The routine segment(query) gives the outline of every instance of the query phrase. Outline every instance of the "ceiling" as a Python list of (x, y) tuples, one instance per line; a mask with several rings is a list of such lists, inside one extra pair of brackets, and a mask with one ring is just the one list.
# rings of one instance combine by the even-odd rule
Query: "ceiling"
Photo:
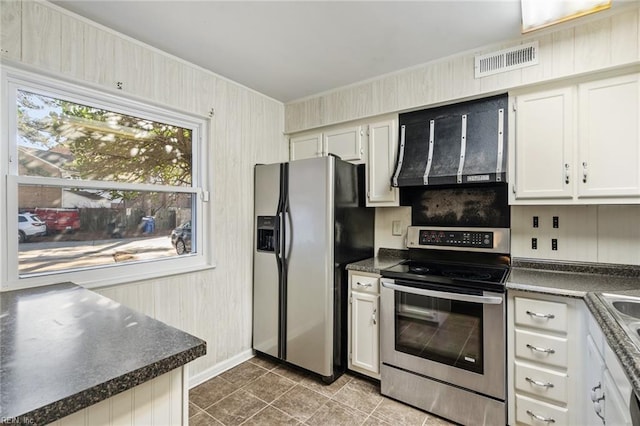
[(520, 0), (493, 0), (353, 1), (283, 1), (101, 0), (51, 0), (55, 4), (253, 89), (280, 101), (286, 102), (479, 47), (520, 37)]

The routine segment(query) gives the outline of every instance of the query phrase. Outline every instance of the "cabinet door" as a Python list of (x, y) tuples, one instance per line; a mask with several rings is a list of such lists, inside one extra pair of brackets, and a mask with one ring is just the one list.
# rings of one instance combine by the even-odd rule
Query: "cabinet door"
[(603, 386), (605, 397), (605, 424), (609, 425), (624, 426), (631, 426), (632, 424), (629, 408), (623, 397), (618, 390), (615, 382), (610, 375), (608, 370), (605, 370), (603, 377)]
[(353, 292), (351, 299), (351, 348), (350, 367), (355, 367), (359, 370), (362, 369), (376, 376), (379, 374), (379, 327), (378, 323), (379, 299), (378, 295), (365, 293)]
[(574, 172), (572, 162), (572, 150), (575, 138), (574, 131), (574, 88), (570, 87), (518, 96), (516, 100), (515, 182), (515, 200), (536, 199), (572, 199), (574, 183)]
[(357, 162), (362, 159), (362, 130), (361, 126), (352, 126), (328, 131), (324, 133), (324, 155), (333, 154), (345, 161), (352, 161)]
[(585, 365), (586, 388), (584, 390), (584, 421), (585, 425), (594, 426), (602, 426), (604, 423), (604, 391), (602, 383), (605, 366), (604, 361), (591, 335), (587, 335), (587, 357)]
[(396, 153), (397, 149), (397, 141), (396, 120), (386, 120), (379, 122), (370, 124), (368, 131), (368, 151), (367, 174), (366, 184), (367, 186), (367, 206), (399, 206), (399, 197), (398, 188), (391, 187), (391, 178), (394, 171)]
[(322, 156), (322, 133), (318, 133), (314, 134), (290, 138), (290, 160), (310, 158)]
[(638, 74), (624, 76), (587, 83), (579, 85), (579, 104), (578, 151), (578, 197), (615, 197), (640, 196), (640, 83)]

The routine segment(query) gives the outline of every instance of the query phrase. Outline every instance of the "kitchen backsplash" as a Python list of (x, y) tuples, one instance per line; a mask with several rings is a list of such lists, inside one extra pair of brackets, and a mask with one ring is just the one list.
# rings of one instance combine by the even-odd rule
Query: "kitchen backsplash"
[(511, 251), (512, 257), (606, 263), (640, 265), (640, 206), (632, 205), (588, 205), (583, 206), (511, 206)]
[[(376, 208), (375, 223), (375, 238), (374, 236), (375, 254), (380, 248), (401, 249), (406, 249), (406, 239), (407, 227), (411, 225), (411, 207), (383, 207)], [(394, 222), (396, 222), (396, 226), (400, 231), (401, 235), (394, 235)]]
[(462, 185), (451, 187), (408, 187), (400, 189), (400, 199), (402, 205), (412, 206), (411, 224), (419, 226), (462, 227), (477, 227), (508, 228), (510, 224), (510, 210), (508, 204), (507, 184), (491, 184), (489, 185)]
[[(636, 265), (640, 265), (640, 206), (630, 205), (588, 205), (583, 206), (511, 206), (511, 257)], [(376, 208), (375, 253), (380, 248), (406, 249), (406, 229), (411, 223), (411, 207), (385, 208)], [(393, 235), (394, 222), (399, 222), (402, 235)], [(534, 217), (537, 222), (537, 227), (534, 227)]]

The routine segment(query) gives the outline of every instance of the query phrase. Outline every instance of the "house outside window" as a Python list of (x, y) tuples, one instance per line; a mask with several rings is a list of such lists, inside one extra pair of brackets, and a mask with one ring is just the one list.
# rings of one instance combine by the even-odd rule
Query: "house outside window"
[[(211, 266), (209, 250), (204, 237), (209, 228), (204, 211), (208, 197), (206, 171), (202, 164), (205, 157), (207, 126), (206, 119), (18, 70), (6, 69), (2, 74), (3, 100), (2, 117), (4, 122), (2, 167), (6, 180), (3, 234), (7, 261), (4, 289), (69, 281), (89, 285), (109, 284), (192, 270)], [(18, 214), (37, 218), (46, 225), (46, 234), (34, 233), (18, 220)]]

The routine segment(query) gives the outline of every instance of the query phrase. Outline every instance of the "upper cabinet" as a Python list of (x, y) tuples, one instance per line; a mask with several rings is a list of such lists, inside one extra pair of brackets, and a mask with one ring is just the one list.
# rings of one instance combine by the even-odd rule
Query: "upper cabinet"
[(315, 133), (311, 134), (293, 137), (290, 138), (290, 160), (310, 158), (324, 155), (322, 145), (323, 141), (322, 137), (322, 133)]
[(571, 199), (573, 195), (571, 168), (573, 164), (574, 122), (573, 117), (574, 111), (575, 89), (570, 87), (518, 96), (516, 100), (516, 149), (510, 151), (515, 152), (515, 165), (513, 161), (511, 171), (516, 174), (510, 180), (514, 188), (516, 200), (533, 199)]
[(343, 160), (348, 161), (359, 162), (363, 157), (362, 138), (363, 134), (363, 130), (361, 126), (352, 126), (348, 127), (343, 127), (329, 130), (324, 133), (324, 154), (333, 154), (339, 157)]
[(394, 171), (397, 149), (397, 126), (395, 118), (368, 124), (368, 146), (367, 171), (367, 206), (399, 206), (399, 189), (391, 186), (391, 178)]
[(580, 103), (578, 122), (578, 185), (578, 198), (607, 197), (634, 197), (640, 203), (640, 73), (621, 77), (587, 83), (580, 85), (578, 94)]
[(512, 116), (516, 130), (512, 139), (510, 178), (512, 189), (510, 196), (510, 204), (640, 204), (640, 74), (632, 74), (538, 92), (519, 95), (515, 98)]
[(331, 154), (336, 156), (345, 161), (349, 161), (357, 163), (361, 162), (363, 158), (362, 136), (364, 131), (362, 126), (351, 126), (349, 127), (338, 127), (329, 129), (322, 133), (318, 132), (294, 137), (290, 138), (290, 159), (294, 160), (321, 156), (325, 156)]
[(375, 121), (365, 121), (352, 125), (331, 127), (319, 132), (297, 135), (290, 138), (290, 159), (295, 160), (332, 154), (338, 156), (343, 160), (358, 164), (366, 164), (366, 176), (367, 206), (399, 206), (399, 197), (398, 188), (391, 187), (391, 180), (396, 159), (398, 135), (397, 116), (389, 116)]

